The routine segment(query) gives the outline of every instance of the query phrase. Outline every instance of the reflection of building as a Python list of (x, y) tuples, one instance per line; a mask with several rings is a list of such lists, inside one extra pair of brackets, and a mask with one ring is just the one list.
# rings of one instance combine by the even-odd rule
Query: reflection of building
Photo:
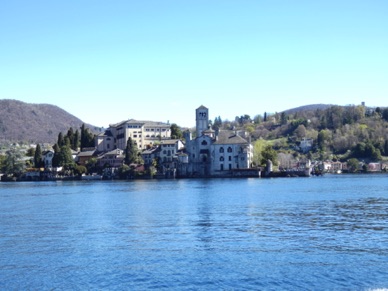
[(97, 136), (96, 141), (96, 146), (98, 151), (110, 151), (117, 148), (125, 150), (128, 138), (131, 137), (136, 142), (139, 149), (144, 149), (148, 146), (152, 145), (157, 141), (166, 139), (170, 139), (171, 134), (170, 125), (166, 123), (149, 121), (139, 121), (132, 119), (117, 124), (111, 125), (109, 127), (105, 132)]
[(186, 144), (186, 151), (188, 156), (187, 175), (202, 176), (222, 176), (229, 175), (233, 172), (240, 172), (241, 175), (244, 169), (250, 168), (252, 156), (252, 147), (249, 141), (247, 140), (238, 133), (234, 131), (226, 130), (215, 131), (209, 128), (209, 113), (207, 107), (201, 106), (196, 111), (196, 138), (192, 139), (190, 132), (185, 132)]

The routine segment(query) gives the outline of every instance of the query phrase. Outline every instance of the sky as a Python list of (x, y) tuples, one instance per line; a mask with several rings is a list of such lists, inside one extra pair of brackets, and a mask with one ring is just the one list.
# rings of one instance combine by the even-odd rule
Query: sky
[(211, 120), (219, 116), (223, 119), (234, 120), (235, 116), (273, 113), (309, 104), (357, 105), (364, 101), (368, 106), (388, 107), (388, 1), (384, 0), (234, 0), (144, 0), (140, 1), (122, 0), (69, 0), (63, 1), (13, 0), (0, 3), (0, 99), (14, 99), (30, 103), (43, 103), (57, 105), (87, 123), (100, 127), (130, 119), (161, 121), (188, 127), (195, 126), (195, 109), (202, 105), (208, 107)]

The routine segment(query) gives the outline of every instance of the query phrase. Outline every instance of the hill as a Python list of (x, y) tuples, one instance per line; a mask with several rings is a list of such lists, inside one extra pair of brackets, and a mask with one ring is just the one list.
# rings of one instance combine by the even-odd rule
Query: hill
[(290, 109), (283, 111), (287, 114), (294, 114), (298, 112), (309, 111), (324, 110), (333, 106), (334, 105), (326, 104), (313, 104), (309, 105), (306, 105)]
[(8, 140), (12, 141), (37, 142), (45, 142), (52, 143), (56, 141), (59, 133), (61, 132), (66, 133), (71, 126), (75, 130), (80, 128), (83, 123), (80, 119), (72, 115), (55, 105), (43, 104), (32, 104), (10, 99), (2, 99), (0, 102), (0, 141)]

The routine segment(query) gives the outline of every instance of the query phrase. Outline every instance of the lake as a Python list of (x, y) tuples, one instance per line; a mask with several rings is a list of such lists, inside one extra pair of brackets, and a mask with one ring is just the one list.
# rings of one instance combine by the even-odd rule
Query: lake
[(127, 181), (89, 181), (0, 183), (0, 290), (7, 290), (186, 290), (374, 290), (388, 288), (388, 174), (371, 175), (330, 175), (306, 178), (248, 179), (206, 179)]

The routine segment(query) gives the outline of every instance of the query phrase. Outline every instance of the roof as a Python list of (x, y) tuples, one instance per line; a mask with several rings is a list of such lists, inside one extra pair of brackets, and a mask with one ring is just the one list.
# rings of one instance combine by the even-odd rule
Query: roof
[(208, 108), (202, 105), (201, 106), (196, 109), (208, 109)]
[(146, 121), (142, 120), (128, 119), (130, 120), (123, 121), (116, 124), (112, 124), (109, 126), (113, 127), (116, 127), (121, 126), (125, 124), (135, 124), (143, 126), (166, 126), (170, 127), (170, 124), (162, 122), (154, 121)]
[(78, 157), (86, 157), (93, 156), (95, 154), (95, 150), (91, 151), (86, 151), (78, 153)]
[(175, 144), (180, 141), (178, 140), (180, 139), (170, 139), (168, 140), (163, 140), (159, 143), (162, 145), (168, 145)]
[(218, 135), (218, 139), (213, 143), (215, 144), (248, 144), (248, 141), (242, 137), (238, 135), (233, 131), (231, 131), (221, 130)]

